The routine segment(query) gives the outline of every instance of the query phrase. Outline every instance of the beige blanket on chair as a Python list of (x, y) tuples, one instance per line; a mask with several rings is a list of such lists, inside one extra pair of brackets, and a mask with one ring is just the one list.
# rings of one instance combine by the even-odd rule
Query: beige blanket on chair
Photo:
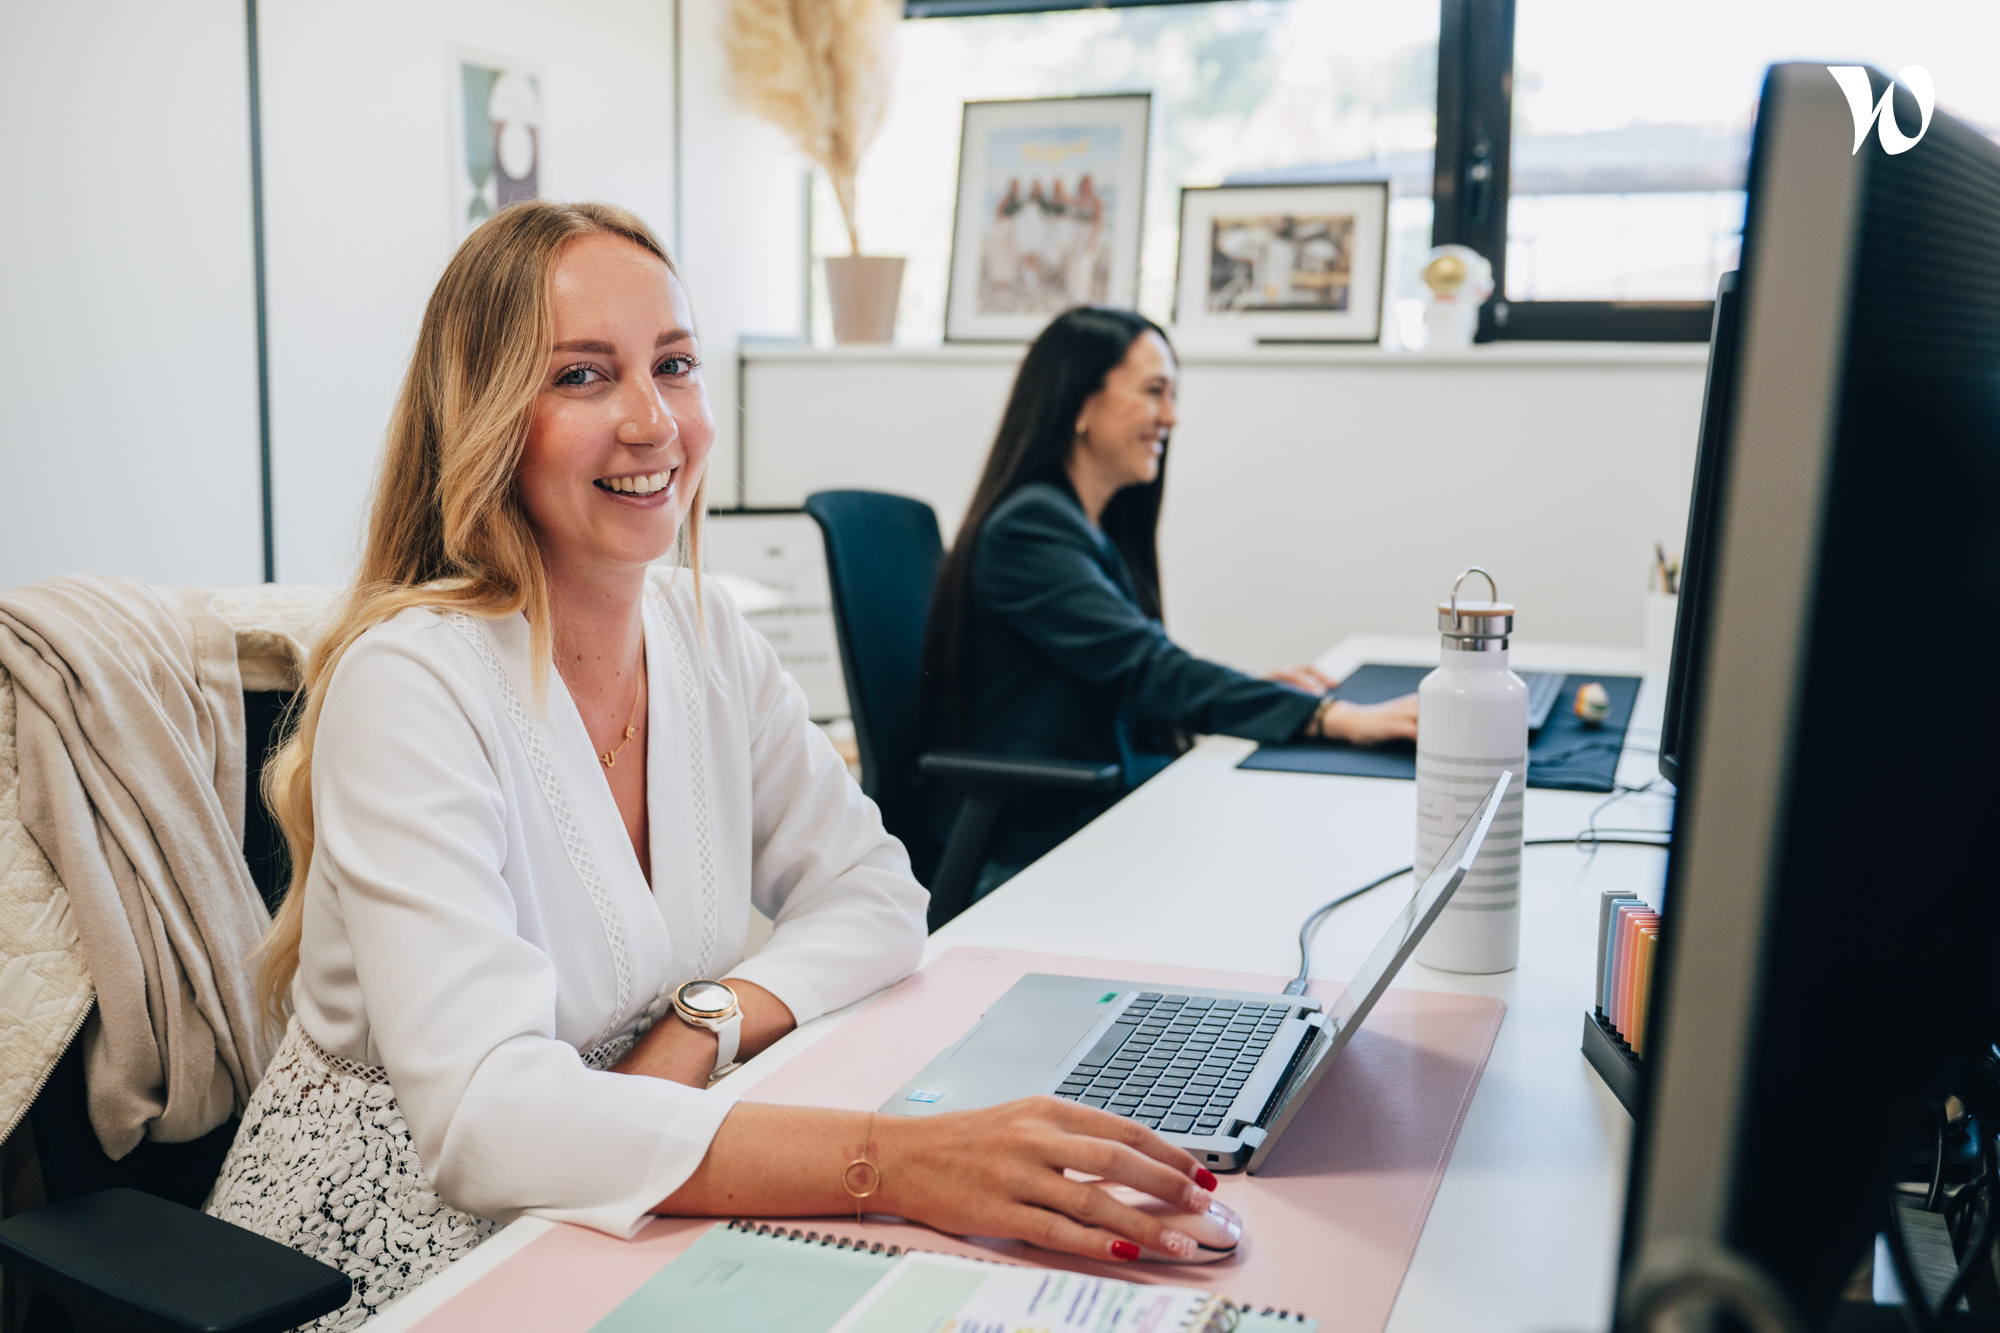
[(0, 663), (16, 686), (20, 817), (66, 888), (97, 998), (97, 1012), (83, 1033), (92, 1122), (108, 1156), (123, 1157), (144, 1137), (181, 1142), (208, 1132), (244, 1103), (268, 1061), (272, 1041), (255, 998), (250, 955), (269, 923), (240, 851), (245, 802), (243, 716), (234, 634), (198, 589), (154, 589), (130, 580), (78, 576), (0, 593)]

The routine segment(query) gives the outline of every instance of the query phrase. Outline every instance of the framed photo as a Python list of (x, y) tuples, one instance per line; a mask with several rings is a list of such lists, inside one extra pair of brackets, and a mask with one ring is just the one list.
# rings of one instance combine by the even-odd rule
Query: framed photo
[(461, 238), (487, 217), (513, 202), (540, 197), (543, 174), (545, 71), (536, 63), (454, 48), (447, 57), (448, 104), (450, 108), (453, 238)]
[(1178, 328), (1196, 336), (1275, 342), (1377, 342), (1381, 337), (1389, 187), (1386, 181), (1307, 185), (1231, 186), (1183, 189), (1174, 321)]
[(1150, 94), (965, 103), (945, 330), (949, 341), (1028, 341), (1055, 315), (1078, 304), (1136, 304), (1150, 108)]

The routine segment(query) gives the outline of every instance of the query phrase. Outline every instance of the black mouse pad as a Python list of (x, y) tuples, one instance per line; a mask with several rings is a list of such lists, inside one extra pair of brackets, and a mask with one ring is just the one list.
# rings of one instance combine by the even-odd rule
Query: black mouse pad
[[(1599, 792), (1613, 791), (1616, 768), (1640, 684), (1638, 677), (1572, 673), (1565, 678), (1556, 704), (1530, 748), (1527, 784), (1532, 787)], [(1366, 749), (1337, 742), (1303, 741), (1262, 745), (1238, 765), (1242, 769), (1415, 780), (1415, 745), (1403, 742)], [(1359, 668), (1344, 681), (1334, 696), (1360, 704), (1377, 703), (1413, 692), (1432, 668), (1368, 664)], [(1587, 728), (1572, 710), (1577, 689), (1592, 680), (1602, 684), (1609, 698), (1609, 710), (1602, 725)]]

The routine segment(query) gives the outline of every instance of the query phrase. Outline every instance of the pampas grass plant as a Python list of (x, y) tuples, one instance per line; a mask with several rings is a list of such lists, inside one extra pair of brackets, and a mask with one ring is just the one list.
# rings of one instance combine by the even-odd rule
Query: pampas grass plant
[(725, 37), (737, 97), (748, 109), (783, 130), (806, 156), (827, 172), (839, 201), (853, 254), (861, 254), (855, 210), (855, 180), (861, 158), (880, 127), (888, 106), (894, 39), (903, 8), (899, 0), (732, 0)]

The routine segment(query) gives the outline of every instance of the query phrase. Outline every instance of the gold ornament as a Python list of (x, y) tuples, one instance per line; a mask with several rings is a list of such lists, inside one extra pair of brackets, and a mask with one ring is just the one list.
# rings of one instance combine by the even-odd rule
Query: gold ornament
[(1466, 284), (1470, 276), (1463, 258), (1453, 254), (1444, 254), (1431, 261), (1421, 272), (1425, 284), (1436, 294), (1442, 296), (1456, 295)]

